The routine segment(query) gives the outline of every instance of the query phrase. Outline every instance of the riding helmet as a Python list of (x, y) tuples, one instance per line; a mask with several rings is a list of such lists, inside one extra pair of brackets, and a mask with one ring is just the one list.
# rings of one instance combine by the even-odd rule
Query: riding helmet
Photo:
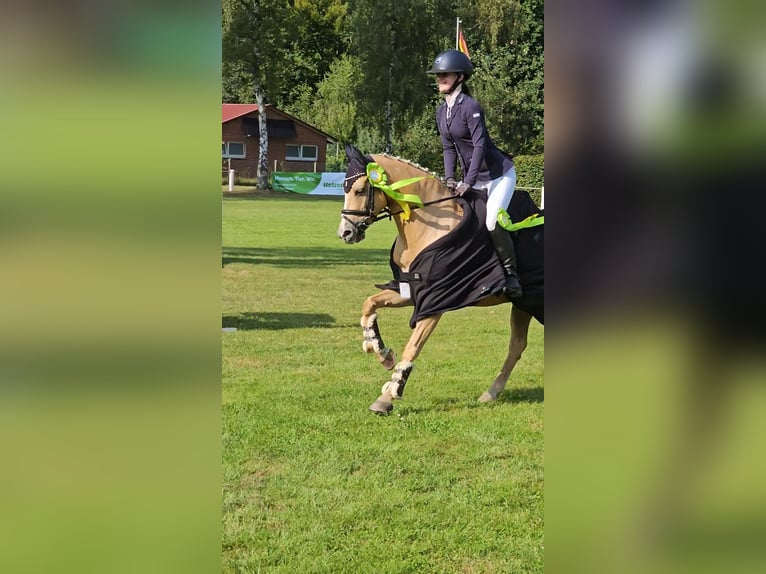
[(463, 53), (457, 50), (447, 50), (437, 56), (431, 68), (426, 73), (432, 74), (452, 72), (464, 74), (465, 80), (469, 79), (473, 71), (473, 65), (468, 57)]

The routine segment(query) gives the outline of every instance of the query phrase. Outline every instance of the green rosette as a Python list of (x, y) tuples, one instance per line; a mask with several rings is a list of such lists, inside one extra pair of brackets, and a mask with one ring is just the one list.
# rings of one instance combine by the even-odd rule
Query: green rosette
[(385, 171), (376, 163), (369, 163), (366, 167), (366, 174), (368, 179), (373, 186), (374, 187), (379, 187), (387, 185), (387, 175)]
[(423, 203), (419, 196), (412, 194), (408, 194), (402, 193), (396, 190), (412, 184), (427, 178), (425, 176), (410, 178), (389, 184), (387, 182), (387, 173), (376, 163), (373, 162), (366, 165), (366, 169), (367, 179), (373, 187), (381, 190), (389, 197), (393, 199), (399, 204), (403, 212), (402, 220), (408, 221), (411, 209), (409, 204), (413, 204), (419, 207), (423, 207)]

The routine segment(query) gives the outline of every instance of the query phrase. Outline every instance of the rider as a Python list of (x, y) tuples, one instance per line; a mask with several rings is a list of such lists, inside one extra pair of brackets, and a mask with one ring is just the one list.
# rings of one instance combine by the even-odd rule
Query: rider
[[(510, 235), (505, 229), (497, 226), (497, 216), (500, 208), (508, 209), (516, 184), (516, 174), (512, 158), (494, 145), (487, 131), (481, 106), (470, 94), (469, 88), (465, 84), (473, 71), (473, 66), (469, 58), (459, 50), (448, 50), (438, 55), (427, 73), (436, 75), (437, 88), (446, 101), (437, 108), (436, 118), (443, 149), (445, 176), (448, 186), (461, 196), (471, 188), (486, 189), (488, 198), (485, 223), (506, 275), (505, 294), (512, 299), (523, 295), (517, 272), (514, 246)], [(454, 177), (457, 158), (459, 159), (463, 178), (458, 184)]]

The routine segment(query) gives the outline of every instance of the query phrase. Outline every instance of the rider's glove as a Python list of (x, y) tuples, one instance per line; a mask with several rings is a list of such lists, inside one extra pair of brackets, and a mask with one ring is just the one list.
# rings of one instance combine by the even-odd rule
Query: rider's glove
[(469, 190), (472, 189), (470, 185), (464, 182), (460, 182), (457, 186), (455, 190), (455, 194), (459, 196), (461, 196)]
[(458, 184), (454, 177), (448, 177), (450, 178), (446, 178), (445, 184), (449, 189), (454, 191), (457, 188)]

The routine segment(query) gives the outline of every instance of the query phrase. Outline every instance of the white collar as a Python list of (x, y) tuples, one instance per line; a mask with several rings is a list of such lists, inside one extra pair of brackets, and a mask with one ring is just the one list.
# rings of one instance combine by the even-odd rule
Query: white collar
[(462, 84), (459, 84), (451, 94), (445, 95), (445, 99), (448, 108), (451, 108), (454, 104), (458, 97), (462, 92)]

